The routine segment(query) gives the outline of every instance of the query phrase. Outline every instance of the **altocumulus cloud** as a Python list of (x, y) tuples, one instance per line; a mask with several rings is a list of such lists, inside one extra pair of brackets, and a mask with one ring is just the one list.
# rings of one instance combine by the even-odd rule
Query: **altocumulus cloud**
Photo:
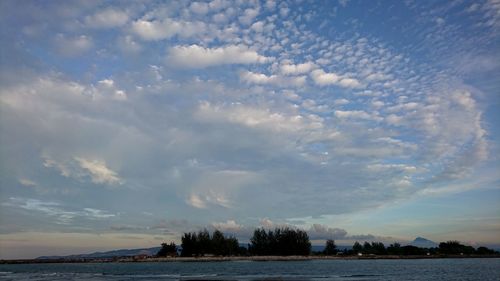
[[(64, 3), (57, 10), (54, 3), (35, 9), (31, 3), (5, 2), (5, 10), (13, 12), (1, 18), (0, 24), (7, 27), (2, 52), (9, 53), (0, 67), (0, 136), (2, 213), (23, 221), (23, 229), (55, 230), (36, 219), (50, 217), (65, 225), (56, 229), (77, 231), (83, 220), (87, 229), (172, 234), (204, 226), (248, 234), (252, 226), (273, 226), (292, 218), (306, 220), (301, 226), (315, 238), (356, 239), (341, 228), (309, 223), (315, 218), (389, 206), (411, 198), (471, 190), (465, 183), (479, 177), (480, 167), (492, 163), (490, 133), (484, 101), (489, 97), (485, 89), (467, 82), (474, 80), (445, 66), (453, 64), (440, 51), (440, 46), (447, 43), (459, 54), (477, 55), (474, 48), (453, 34), (442, 33), (449, 21), (423, 28), (430, 36), (421, 39), (420, 49), (402, 49), (389, 38), (376, 38), (339, 23), (322, 9), (297, 3), (228, 2), (215, 0), (209, 2), (90, 4)], [(485, 21), (484, 32), (471, 32), (480, 43), (497, 34)], [(498, 179), (490, 173), (483, 184), (471, 185), (479, 189)], [(484, 14), (485, 4), (465, 13)], [(420, 63), (420, 54), (427, 54), (435, 61)], [(491, 46), (480, 46), (488, 54)]]

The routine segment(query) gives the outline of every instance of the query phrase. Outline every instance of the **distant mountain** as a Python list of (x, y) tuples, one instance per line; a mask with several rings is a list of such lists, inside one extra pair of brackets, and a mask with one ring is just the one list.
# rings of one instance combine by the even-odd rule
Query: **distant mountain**
[(126, 257), (139, 255), (143, 255), (143, 254), (152, 256), (156, 254), (160, 249), (160, 247), (155, 247), (151, 248), (129, 249), (123, 249), (104, 252), (98, 252), (87, 254), (80, 254), (64, 256), (42, 256), (35, 259), (88, 259), (105, 258), (122, 257)]
[(417, 238), (408, 244), (410, 245), (422, 248), (427, 248), (438, 247), (438, 243), (432, 241), (422, 237), (417, 237)]

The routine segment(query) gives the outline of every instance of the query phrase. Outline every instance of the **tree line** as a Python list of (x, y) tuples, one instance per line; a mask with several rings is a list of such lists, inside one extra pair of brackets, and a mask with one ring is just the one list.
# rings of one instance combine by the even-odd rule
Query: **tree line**
[[(311, 244), (308, 236), (305, 231), (288, 228), (285, 227), (267, 231), (263, 229), (256, 229), (247, 247), (240, 246), (238, 240), (233, 236), (225, 236), (220, 230), (215, 230), (211, 235), (206, 229), (198, 232), (192, 232), (184, 233), (180, 241), (182, 241), (180, 255), (183, 257), (198, 257), (210, 255), (221, 256), (239, 256), (253, 255), (257, 256), (270, 255), (276, 256), (307, 255), (311, 254)], [(157, 254), (158, 257), (173, 256), (177, 255), (177, 246), (172, 242), (169, 244), (163, 243), (161, 248)]]
[(225, 236), (220, 230), (215, 230), (211, 236), (207, 230), (189, 233), (184, 233), (181, 239), (182, 243), (181, 248), (182, 246), (181, 256), (185, 257), (210, 255), (225, 256), (230, 256), (239, 255), (241, 250), (238, 241), (234, 236)]
[(256, 229), (250, 241), (248, 250), (251, 255), (262, 256), (274, 256), (309, 255), (311, 251), (311, 244), (308, 235), (305, 231), (288, 228), (277, 228), (273, 231), (271, 230), (267, 231), (263, 229)]
[[(440, 243), (438, 247), (426, 248), (422, 248), (410, 245), (402, 246), (398, 243), (391, 244), (387, 247), (381, 242), (368, 242), (366, 241), (362, 244), (357, 241), (353, 244), (352, 248), (339, 251), (333, 239), (326, 240), (324, 250), (320, 252), (311, 252), (311, 242), (306, 231), (284, 227), (266, 231), (264, 228), (255, 229), (247, 247), (240, 246), (238, 240), (233, 236), (225, 236), (220, 230), (215, 230), (211, 235), (206, 229), (198, 232), (192, 232), (184, 233), (181, 239), (180, 254), (183, 257), (197, 257), (209, 255), (218, 256), (282, 256), (301, 255), (306, 256), (311, 254), (331, 256), (332, 255), (396, 255), (400, 256), (417, 255), (488, 255), (499, 254), (498, 252), (484, 247), (475, 248), (471, 246), (464, 245), (457, 241), (449, 241)], [(157, 254), (158, 257), (173, 256), (177, 256), (179, 250), (176, 244), (172, 242), (169, 244), (163, 243), (161, 248)]]
[(485, 247), (478, 247), (477, 249), (471, 246), (464, 245), (457, 241), (453, 241), (441, 242), (438, 247), (424, 248), (411, 245), (402, 246), (398, 243), (390, 244), (387, 248), (382, 242), (365, 242), (362, 244), (356, 241), (352, 247), (352, 250), (345, 250), (342, 254), (356, 254), (379, 255), (396, 255), (400, 256), (419, 255), (486, 255), (499, 254), (495, 251)]

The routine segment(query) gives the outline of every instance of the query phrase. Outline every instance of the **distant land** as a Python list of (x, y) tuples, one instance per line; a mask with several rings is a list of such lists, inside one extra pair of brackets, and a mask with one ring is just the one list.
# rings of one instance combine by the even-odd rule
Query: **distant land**
[(422, 237), (418, 237), (408, 244), (409, 245), (414, 246), (422, 248), (429, 248), (438, 247), (438, 243), (432, 241)]
[[(88, 260), (97, 259), (109, 259), (122, 257), (131, 257), (144, 255), (147, 256), (155, 256), (162, 247), (152, 247), (150, 248), (122, 249), (101, 252), (97, 252), (85, 254), (77, 254), (62, 256), (52, 255), (54, 256), (41, 256), (34, 259), (36, 260), (75, 260), (84, 259)], [(438, 243), (422, 237), (417, 237), (412, 241), (402, 245), (409, 245), (422, 248), (430, 248), (437, 247), (440, 245)], [(324, 250), (325, 246), (323, 245), (311, 245), (311, 252), (320, 252)], [(337, 245), (337, 249), (340, 251), (347, 250), (351, 250), (353, 246)], [(239, 246), (247, 248), (249, 244), (245, 243), (240, 243)], [(500, 247), (491, 247), (495, 250), (499, 251)]]
[[(153, 247), (151, 248), (123, 249), (101, 252), (97, 252), (86, 254), (76, 254), (64, 256), (42, 256), (35, 258), (40, 260), (57, 259), (96, 259), (105, 258), (126, 257), (130, 257), (142, 255), (153, 256), (159, 251), (161, 247)], [(411, 242), (407, 244), (418, 247), (425, 248), (437, 247), (439, 244), (428, 239), (421, 237), (417, 237)], [(316, 252), (320, 252), (324, 250), (325, 246), (323, 245), (312, 245), (311, 251)], [(337, 245), (337, 249), (341, 251), (345, 249), (349, 250), (352, 249), (352, 246), (347, 246)], [(245, 247), (249, 246), (245, 243), (240, 243), (240, 246)]]
[(103, 258), (126, 257), (131, 257), (141, 255), (154, 256), (162, 247), (154, 247), (150, 248), (126, 249), (115, 250), (103, 252), (97, 252), (86, 254), (78, 254), (63, 256), (42, 256), (35, 258), (40, 260), (55, 259), (66, 259), (70, 260), (75, 259), (99, 259)]

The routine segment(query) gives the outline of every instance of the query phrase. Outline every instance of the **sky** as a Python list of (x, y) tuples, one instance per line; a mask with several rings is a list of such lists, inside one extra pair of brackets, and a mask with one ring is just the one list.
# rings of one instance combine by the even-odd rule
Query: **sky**
[(0, 1), (0, 258), (31, 258), (43, 255), (73, 254), (121, 248), (152, 247), (171, 241), (179, 242), (183, 232), (217, 228), (246, 242), (255, 227), (271, 228), (285, 226), (307, 230), (314, 244), (323, 244), (325, 239), (335, 239), (339, 245), (352, 245), (353, 241), (409, 242), (419, 235), (437, 242), (455, 239), (474, 246), (500, 244), (500, 1), (225, 1), (5, 1)]

